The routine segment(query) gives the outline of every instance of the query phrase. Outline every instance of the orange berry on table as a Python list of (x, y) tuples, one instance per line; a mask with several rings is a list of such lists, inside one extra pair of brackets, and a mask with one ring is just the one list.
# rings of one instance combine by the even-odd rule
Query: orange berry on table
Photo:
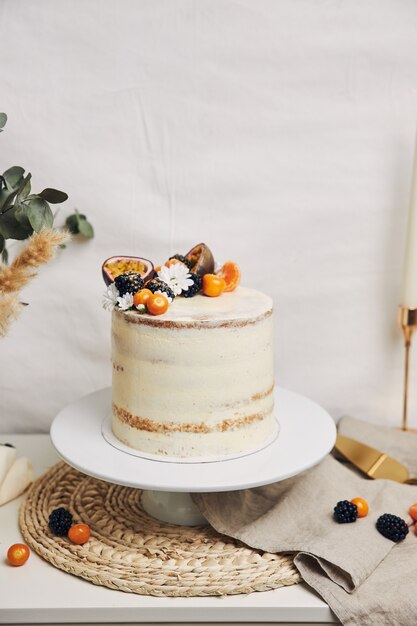
[(161, 269), (161, 265), (158, 266), (154, 268), (155, 272), (159, 272)]
[(157, 293), (151, 295), (146, 303), (147, 309), (150, 314), (155, 315), (159, 315), (164, 313), (168, 310), (169, 306), (168, 299), (164, 295)]
[(10, 564), (14, 566), (20, 566), (24, 564), (28, 559), (30, 555), (30, 550), (28, 546), (21, 543), (17, 543), (10, 546), (7, 553), (7, 559)]
[(367, 516), (369, 510), (369, 506), (367, 502), (362, 498), (358, 497), (351, 500), (351, 502), (357, 506), (357, 517), (360, 518)]
[(231, 261), (227, 261), (221, 268), (217, 273), (217, 275), (223, 278), (226, 283), (225, 292), (229, 292), (235, 290), (239, 284), (241, 275), (239, 267), (236, 263)]
[(135, 306), (142, 305), (146, 305), (146, 303), (150, 296), (152, 296), (152, 292), (148, 289), (145, 288), (140, 290), (133, 296), (133, 303)]
[(68, 536), (72, 543), (79, 545), (81, 545), (85, 543), (89, 540), (91, 532), (89, 526), (86, 524), (81, 523), (71, 526), (68, 532)]
[(416, 520), (417, 522), (417, 503), (412, 504), (409, 509), (409, 514), (415, 522)]
[(205, 274), (203, 277), (202, 288), (203, 294), (207, 296), (214, 297), (220, 296), (225, 290), (226, 286), (225, 280), (221, 277), (214, 274)]

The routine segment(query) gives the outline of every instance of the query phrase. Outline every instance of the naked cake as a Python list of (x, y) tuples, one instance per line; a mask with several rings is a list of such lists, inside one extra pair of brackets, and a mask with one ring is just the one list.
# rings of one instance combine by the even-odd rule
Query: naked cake
[[(112, 317), (112, 356), (113, 372), (112, 395), (112, 429), (115, 436), (127, 446), (151, 455), (208, 460), (244, 454), (262, 448), (276, 435), (277, 423), (274, 414), (274, 400), (272, 299), (257, 290), (237, 286), (236, 273), (230, 279), (230, 272), (205, 273), (197, 279), (192, 267), (184, 266), (183, 276), (189, 275), (194, 284), (186, 286), (183, 277), (182, 292), (175, 280), (170, 281), (170, 274), (159, 269), (156, 279), (149, 273), (147, 284), (135, 283), (130, 292), (120, 295), (121, 279), (110, 284), (113, 299), (118, 298), (122, 306), (114, 302)], [(205, 276), (218, 276), (222, 282), (219, 297), (207, 294), (213, 287)], [(152, 301), (163, 297), (164, 313), (152, 313)], [(152, 282), (157, 282), (159, 289), (152, 290)], [(182, 297), (188, 289), (196, 292)], [(153, 300), (146, 292), (149, 285)], [(139, 286), (137, 297), (132, 293)], [(178, 269), (171, 273), (178, 277)], [(182, 261), (170, 267), (178, 267)]]

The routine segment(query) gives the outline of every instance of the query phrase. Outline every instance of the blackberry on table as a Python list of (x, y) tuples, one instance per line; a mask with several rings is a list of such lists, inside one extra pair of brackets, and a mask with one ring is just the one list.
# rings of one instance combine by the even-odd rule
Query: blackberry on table
[(333, 515), (336, 522), (340, 523), (352, 523), (356, 521), (358, 512), (357, 506), (353, 503), (346, 500), (338, 502), (334, 509)]
[(150, 290), (153, 293), (160, 292), (166, 295), (172, 302), (176, 296), (172, 290), (166, 283), (159, 279), (153, 279), (146, 283), (146, 288)]
[(401, 518), (395, 515), (385, 513), (379, 517), (376, 523), (376, 527), (379, 532), (385, 537), (390, 540), (394, 542), (398, 542), (404, 540), (409, 531), (409, 529), (405, 521)]
[(143, 287), (143, 281), (139, 273), (132, 271), (128, 271), (116, 277), (114, 283), (118, 291), (120, 296), (124, 296), (125, 294), (130, 293), (133, 295)]
[(53, 534), (59, 536), (66, 536), (69, 530), (72, 525), (73, 519), (72, 514), (68, 510), (63, 507), (59, 507), (51, 512), (48, 523), (49, 528)]
[(175, 254), (169, 258), (169, 260), (174, 259), (175, 259), (181, 262), (187, 266), (189, 270), (190, 268), (191, 270), (192, 264), (185, 256), (179, 254)]
[(190, 272), (190, 276), (193, 281), (193, 285), (189, 286), (188, 290), (182, 291), (181, 295), (187, 298), (195, 296), (201, 289), (202, 287), (202, 277), (194, 273)]

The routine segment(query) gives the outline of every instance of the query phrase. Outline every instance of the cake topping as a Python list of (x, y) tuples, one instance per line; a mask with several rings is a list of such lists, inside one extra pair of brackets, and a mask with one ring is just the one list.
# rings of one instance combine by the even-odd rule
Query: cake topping
[(201, 276), (208, 273), (213, 273), (215, 268), (215, 264), (213, 255), (211, 251), (206, 244), (202, 243), (194, 247), (185, 255), (191, 264), (190, 268), (192, 272), (197, 274)]
[(153, 294), (158, 293), (165, 295), (170, 303), (175, 299), (175, 295), (171, 288), (167, 284), (161, 280), (157, 278), (150, 281), (146, 283), (146, 288), (150, 290)]
[(169, 306), (168, 300), (164, 294), (159, 293), (155, 293), (150, 296), (146, 304), (147, 310), (151, 315), (160, 315), (164, 313), (168, 310)]
[(148, 301), (149, 297), (153, 295), (153, 293), (150, 289), (146, 288), (144, 288), (137, 292), (133, 297), (133, 303), (136, 308), (143, 305), (146, 307), (147, 299)]
[(175, 256), (170, 257), (166, 264), (169, 267), (170, 262), (174, 262), (177, 261), (182, 263), (187, 266), (190, 271), (192, 269), (192, 265), (190, 260), (185, 256), (179, 254), (173, 255)]
[(190, 286), (192, 286), (193, 282), (190, 277), (189, 268), (177, 259), (176, 262), (171, 264), (169, 267), (165, 266), (161, 267), (158, 273), (158, 278), (169, 286), (175, 295), (180, 295), (183, 291), (187, 291)]
[(123, 296), (126, 294), (130, 293), (132, 296), (143, 287), (143, 280), (138, 272), (128, 271), (116, 277), (114, 283), (119, 293), (119, 296)]
[(102, 272), (104, 280), (107, 285), (113, 283), (118, 276), (127, 272), (132, 271), (140, 275), (140, 276), (144, 281), (150, 279), (154, 273), (154, 267), (151, 261), (140, 257), (124, 256), (113, 256), (104, 261), (102, 268)]
[(236, 289), (240, 281), (240, 270), (237, 264), (231, 261), (226, 261), (217, 273), (217, 275), (221, 277), (225, 280), (226, 286), (224, 290), (226, 292), (232, 291)]
[(108, 310), (118, 309), (124, 311), (132, 310), (139, 314), (148, 313), (154, 315), (148, 308), (150, 294), (162, 294), (168, 303), (168, 307), (162, 306), (163, 311), (158, 310), (158, 315), (165, 312), (177, 296), (191, 298), (200, 292), (204, 295), (211, 297), (218, 297), (224, 292), (234, 291), (240, 282), (240, 270), (236, 263), (229, 261), (221, 265), (215, 263), (212, 252), (206, 244), (200, 243), (192, 248), (186, 255), (176, 254), (172, 256), (162, 265), (155, 267), (151, 261), (140, 257), (118, 256), (111, 257), (104, 262), (102, 266), (103, 277), (108, 286), (103, 298), (103, 307)]
[(192, 284), (188, 287), (187, 291), (182, 292), (181, 296), (188, 298), (195, 296), (201, 289), (202, 287), (202, 277), (192, 272), (191, 271), (189, 275), (192, 282)]
[(220, 296), (225, 290), (226, 286), (225, 280), (221, 277), (217, 275), (213, 274), (205, 274), (203, 277), (203, 294), (207, 296), (214, 297)]

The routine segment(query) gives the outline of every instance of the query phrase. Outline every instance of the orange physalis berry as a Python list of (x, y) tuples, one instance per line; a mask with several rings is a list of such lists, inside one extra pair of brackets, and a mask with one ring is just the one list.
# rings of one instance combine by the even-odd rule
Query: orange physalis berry
[(362, 498), (358, 497), (351, 500), (351, 502), (357, 506), (357, 517), (360, 518), (367, 516), (369, 510), (369, 506), (367, 502)]
[(226, 283), (225, 292), (229, 292), (235, 290), (239, 284), (241, 275), (239, 267), (236, 263), (231, 261), (227, 261), (221, 268), (217, 273), (217, 275), (223, 278)]
[(71, 526), (68, 532), (68, 536), (72, 543), (79, 545), (85, 544), (89, 540), (91, 532), (90, 527), (86, 524), (81, 523)]
[(30, 555), (30, 550), (28, 546), (21, 543), (17, 543), (10, 546), (7, 553), (7, 559), (10, 564), (14, 566), (20, 566), (24, 564), (28, 559)]
[(185, 266), (185, 264), (181, 261), (177, 259), (173, 258), (172, 258), (167, 261), (166, 261), (165, 265), (166, 267), (170, 267), (172, 265), (180, 263), (181, 264)]
[(155, 315), (159, 315), (164, 313), (168, 310), (169, 306), (168, 299), (164, 295), (157, 293), (151, 295), (146, 303), (147, 309), (150, 314)]
[(417, 522), (417, 503), (412, 504), (409, 509), (409, 514), (415, 522), (416, 520)]
[(203, 277), (202, 288), (203, 294), (207, 296), (214, 297), (220, 296), (226, 288), (226, 284), (225, 280), (221, 277), (214, 274), (205, 274)]
[(160, 271), (162, 266), (160, 265), (154, 268), (155, 272), (159, 272)]
[(145, 288), (140, 290), (133, 296), (133, 302), (134, 306), (142, 305), (146, 305), (146, 303), (150, 296), (152, 296), (152, 291), (148, 289)]

